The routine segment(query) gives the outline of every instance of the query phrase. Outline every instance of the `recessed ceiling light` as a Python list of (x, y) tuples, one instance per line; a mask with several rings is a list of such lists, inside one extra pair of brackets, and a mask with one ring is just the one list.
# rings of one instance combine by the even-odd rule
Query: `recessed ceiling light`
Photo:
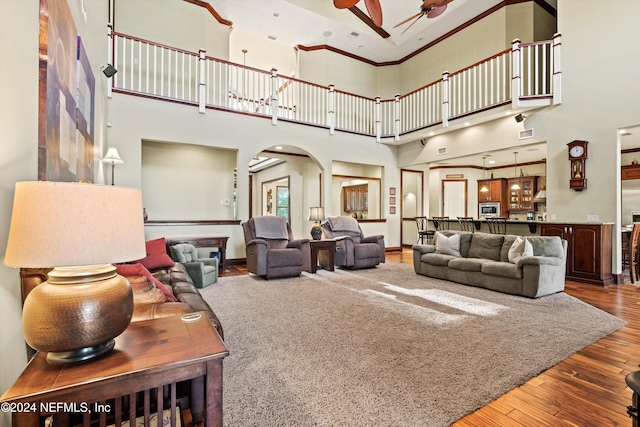
[(276, 40), (277, 38), (276, 36), (272, 35), (268, 35), (268, 39), (272, 40)]
[(278, 12), (274, 12), (273, 15), (273, 16), (277, 18), (278, 16), (279, 18), (279, 13)]
[(491, 160), (490, 159), (489, 164), (495, 164), (495, 160)]
[(284, 148), (281, 146), (276, 146), (275, 149), (277, 150), (281, 150)]
[(429, 133), (430, 136), (433, 136), (434, 134), (433, 130), (432, 132)]
[(625, 129), (621, 129), (620, 131), (619, 129), (619, 134), (622, 135), (630, 135), (630, 132), (629, 131)]
[(328, 37), (332, 35), (332, 32), (330, 31), (324, 31), (323, 34), (323, 36)]
[(469, 122), (465, 122), (464, 125), (465, 126), (470, 126), (470, 123)]

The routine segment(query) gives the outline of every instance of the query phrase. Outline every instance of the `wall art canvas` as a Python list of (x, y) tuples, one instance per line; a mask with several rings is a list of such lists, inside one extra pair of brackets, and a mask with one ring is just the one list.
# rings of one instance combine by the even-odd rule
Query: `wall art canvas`
[(38, 179), (52, 181), (65, 181), (94, 180), (94, 165), (93, 167), (95, 84), (95, 80), (74, 23), (66, 0), (40, 0), (39, 70), (39, 96)]

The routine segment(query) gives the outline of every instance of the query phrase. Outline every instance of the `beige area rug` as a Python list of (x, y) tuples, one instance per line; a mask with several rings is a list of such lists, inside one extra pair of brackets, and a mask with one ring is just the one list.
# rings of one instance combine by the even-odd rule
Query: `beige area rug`
[(227, 426), (446, 426), (624, 325), (623, 321), (563, 293), (532, 300), (417, 275), (409, 265), (390, 263), (369, 270), (304, 273), (302, 277), (267, 281), (253, 276), (226, 277), (201, 292), (222, 322), (230, 355), (224, 362), (224, 419)]

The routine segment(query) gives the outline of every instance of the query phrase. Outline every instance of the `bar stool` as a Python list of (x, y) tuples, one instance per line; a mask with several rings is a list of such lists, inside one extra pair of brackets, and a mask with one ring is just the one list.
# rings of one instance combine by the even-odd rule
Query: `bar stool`
[(435, 231), (449, 230), (449, 217), (447, 216), (435, 216), (431, 218), (431, 219), (434, 225)]
[(457, 217), (460, 226), (460, 230), (463, 231), (471, 232), (473, 233), (475, 229), (473, 221), (473, 217)]
[(421, 244), (425, 244), (425, 238), (427, 245), (431, 243), (434, 235), (436, 231), (428, 229), (428, 220), (426, 216), (415, 217), (418, 231), (417, 242)]
[(486, 218), (489, 229), (490, 234), (506, 234), (506, 225), (507, 217), (497, 217), (493, 218)]

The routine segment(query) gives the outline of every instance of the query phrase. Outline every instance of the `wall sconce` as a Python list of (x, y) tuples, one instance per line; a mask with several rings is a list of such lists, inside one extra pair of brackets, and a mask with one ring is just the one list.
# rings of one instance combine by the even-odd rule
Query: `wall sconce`
[(116, 74), (117, 72), (117, 70), (110, 64), (108, 64), (102, 68), (102, 71), (104, 75), (108, 78), (109, 78)]
[(311, 235), (313, 240), (320, 240), (322, 235), (321, 221), (325, 220), (324, 207), (309, 207), (309, 215), (308, 220), (315, 221), (312, 227), (311, 231)]

